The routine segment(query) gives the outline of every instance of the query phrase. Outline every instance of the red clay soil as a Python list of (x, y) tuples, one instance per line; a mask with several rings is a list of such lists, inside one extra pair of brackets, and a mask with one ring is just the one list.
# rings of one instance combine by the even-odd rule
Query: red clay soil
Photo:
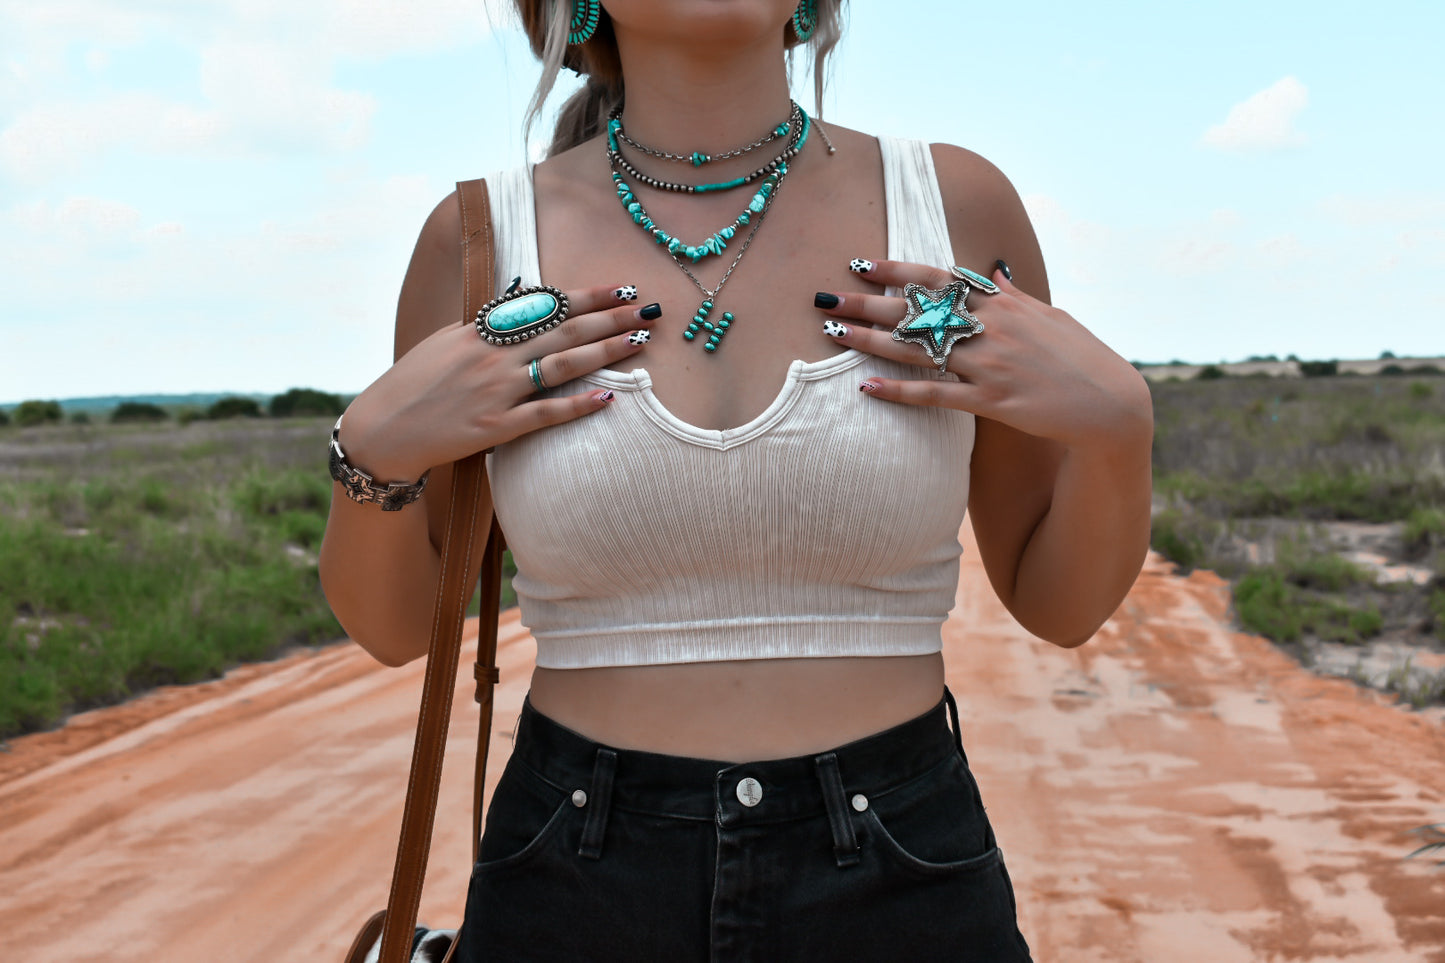
[[(965, 561), (957, 607), (944, 632), (950, 680), (963, 709), (966, 744), (1016, 885), (1022, 927), (1039, 961), (1172, 963), (1294, 960), (1445, 961), (1445, 871), (1405, 856), (1417, 843), (1409, 829), (1445, 819), (1445, 727), (1439, 715), (1411, 714), (1345, 681), (1317, 678), (1260, 639), (1228, 629), (1228, 586), (1205, 572), (1181, 579), (1153, 557), (1124, 606), (1089, 645), (1067, 652), (1028, 637), (995, 602), (965, 529)], [(79, 715), (61, 730), (16, 739), (0, 757), (0, 924), (9, 957), (84, 962), (340, 960), (358, 924), (385, 902), (424, 666), (384, 669), (356, 646), (344, 645), (240, 669), (213, 683), (158, 691), (121, 706)], [(470, 774), (476, 720), (469, 671), (459, 683), (422, 919), (453, 927), (460, 918), (469, 868)], [(492, 778), (499, 773), (527, 684), (533, 649), (513, 610), (503, 615)]]

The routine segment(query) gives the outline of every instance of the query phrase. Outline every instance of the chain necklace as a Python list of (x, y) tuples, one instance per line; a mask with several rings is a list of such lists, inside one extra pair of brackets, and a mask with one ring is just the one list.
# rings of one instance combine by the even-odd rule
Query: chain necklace
[[(735, 219), (733, 223), (715, 232), (698, 245), (689, 245), (657, 226), (618, 169), (623, 164), (620, 153), (615, 149), (614, 127), (619, 121), (609, 121), (609, 147), (607, 154), (616, 191), (620, 201), (635, 223), (651, 234), (656, 242), (667, 247), (670, 254), (682, 254), (696, 263), (709, 255), (720, 255), (738, 230), (749, 223), (752, 217), (762, 212), (777, 184), (789, 169), (785, 161), (776, 161), (747, 206)], [(810, 126), (806, 113), (796, 140), (790, 149), (795, 154), (806, 142)]]
[[(788, 148), (770, 163), (752, 174), (716, 185), (670, 185), (641, 174), (622, 157), (619, 141), (657, 156), (661, 155), (628, 139), (622, 129), (619, 107), (608, 119), (607, 155), (619, 200), (635, 224), (649, 232), (657, 243), (664, 246), (670, 258), (704, 295), (703, 299), (682, 336), (689, 342), (702, 337), (704, 350), (713, 354), (736, 319), (732, 312), (724, 311), (716, 322), (709, 319), (718, 297), (752, 243), (774, 201), (789, 170), (787, 162), (801, 150), (807, 140), (812, 120), (794, 102), (793, 107), (799, 122), (787, 126), (797, 131)], [(733, 224), (715, 233), (698, 246), (687, 245), (658, 227), (649, 216), (629, 184), (623, 178), (624, 171), (648, 187), (678, 192), (695, 193), (730, 189), (762, 176), (763, 181), (748, 206)], [(683, 257), (695, 264), (708, 255), (720, 255), (740, 227), (748, 225), (750, 229), (733, 259), (715, 286), (710, 289), (684, 264)], [(723, 156), (735, 156), (775, 139), (770, 137), (758, 143)], [(820, 124), (819, 129), (830, 155), (837, 152)], [(694, 155), (669, 155), (670, 159), (690, 160), (694, 156), (706, 156), (694, 151)]]
[[(801, 108), (794, 102), (790, 102), (791, 106), (789, 118), (778, 125), (767, 135), (746, 146), (718, 154), (708, 154), (696, 151), (686, 154), (676, 154), (649, 147), (634, 140), (618, 128), (618, 136), (622, 141), (640, 152), (672, 162), (689, 163), (696, 168), (712, 162), (741, 156), (748, 152), (762, 147), (774, 140), (787, 135), (796, 125), (800, 118)], [(622, 106), (618, 105), (609, 115), (609, 121), (620, 119)]]

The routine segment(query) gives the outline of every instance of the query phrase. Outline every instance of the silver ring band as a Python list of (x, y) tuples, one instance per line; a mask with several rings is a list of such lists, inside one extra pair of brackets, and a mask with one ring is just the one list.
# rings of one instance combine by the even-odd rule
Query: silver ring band
[(533, 383), (538, 391), (545, 391), (548, 387), (543, 379), (541, 371), (541, 357), (530, 360), (528, 368), (528, 373)]

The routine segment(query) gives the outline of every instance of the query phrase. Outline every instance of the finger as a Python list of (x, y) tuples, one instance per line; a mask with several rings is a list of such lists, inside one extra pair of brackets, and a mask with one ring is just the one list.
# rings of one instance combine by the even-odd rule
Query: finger
[(573, 317), (614, 308), (621, 304), (636, 302), (639, 293), (636, 284), (605, 285), (565, 292), (569, 302), (569, 316)]
[(513, 408), (508, 413), (513, 428), (517, 429), (515, 437), (572, 420), (599, 411), (608, 406), (615, 396), (611, 389), (599, 389), (576, 394), (530, 401)]
[(859, 390), (873, 398), (917, 406), (925, 406), (955, 409), (984, 415), (980, 409), (981, 395), (977, 386), (967, 382), (897, 379), (870, 377), (859, 384)]
[(636, 329), (650, 327), (661, 315), (661, 306), (655, 303), (639, 308), (628, 303), (602, 311), (570, 316), (554, 329), (522, 343), (527, 359), (561, 351), (580, 345), (594, 342)]
[(937, 290), (954, 279), (948, 270), (910, 262), (883, 260), (874, 261), (856, 257), (850, 264), (851, 270), (868, 280), (882, 285), (901, 288), (908, 283), (918, 283)]
[(819, 292), (815, 295), (814, 306), (835, 317), (852, 319), (890, 328), (896, 326), (906, 313), (906, 307), (903, 299), (873, 294), (850, 293), (845, 295)]
[[(824, 333), (834, 340), (867, 353), (909, 365), (937, 370), (937, 366), (923, 347), (915, 343), (898, 341), (893, 338), (892, 331), (872, 328), (861, 325), (850, 325), (830, 320), (824, 323)], [(956, 351), (962, 343), (956, 343), (949, 355), (950, 370), (960, 373), (955, 365)], [(896, 299), (880, 299), (887, 301)]]
[(582, 345), (541, 357), (540, 362), (541, 373), (544, 383), (550, 387), (559, 385), (613, 364), (641, 352), (651, 338), (651, 332), (644, 327), (600, 341)]

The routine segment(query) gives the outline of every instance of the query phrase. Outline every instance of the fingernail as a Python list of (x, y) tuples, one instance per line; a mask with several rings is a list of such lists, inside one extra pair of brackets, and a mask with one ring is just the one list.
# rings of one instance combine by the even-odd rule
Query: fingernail
[(629, 343), (633, 345), (642, 345), (649, 342), (651, 335), (650, 331), (644, 329), (634, 331), (629, 334), (628, 339)]
[(815, 294), (814, 305), (816, 308), (827, 309), (832, 309), (837, 307), (840, 303), (840, 299), (837, 295), (826, 292), (818, 292)]
[(865, 274), (872, 272), (875, 266), (870, 260), (862, 258), (855, 258), (850, 263), (850, 270), (856, 273)]
[(506, 289), (505, 294), (509, 295), (515, 291), (520, 285), (522, 280), (521, 276), (516, 276), (511, 281)]
[(626, 285), (616, 289), (612, 292), (615, 299), (622, 301), (633, 301), (637, 299), (637, 289), (635, 285)]
[(836, 338), (840, 338), (844, 337), (849, 333), (849, 329), (844, 325), (831, 319), (824, 322), (824, 333), (829, 336)]
[(638, 312), (638, 317), (642, 320), (654, 320), (661, 316), (662, 312), (660, 303), (655, 302), (641, 308)]
[(859, 384), (859, 390), (867, 393), (871, 393), (877, 390), (880, 386), (877, 382), (866, 380)]
[(604, 403), (609, 403), (614, 399), (615, 395), (614, 390), (608, 389), (598, 396), (598, 399)]
[(996, 260), (996, 265), (999, 270), (1001, 270), (1005, 278), (1010, 281), (1013, 280), (1011, 271), (1006, 261), (1000, 258)]

